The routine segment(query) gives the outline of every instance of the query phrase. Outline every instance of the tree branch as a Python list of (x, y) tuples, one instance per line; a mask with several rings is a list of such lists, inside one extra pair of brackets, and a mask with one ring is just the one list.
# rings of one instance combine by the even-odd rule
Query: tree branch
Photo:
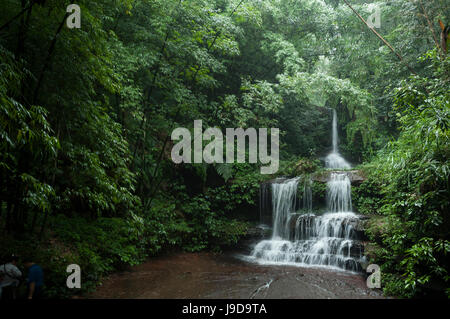
[(409, 70), (409, 71), (415, 75), (417, 75), (417, 73), (405, 62), (403, 58), (379, 33), (372, 27), (368, 25), (368, 24), (356, 10), (349, 4), (347, 0), (343, 0), (346, 4), (359, 18), (382, 42), (395, 54), (398, 58)]
[(419, 0), (420, 5), (422, 9), (424, 17), (425, 17), (428, 24), (428, 26), (431, 31), (435, 44), (439, 51), (440, 47), (439, 43), (438, 41), (434, 30), (430, 20), (428, 16), (421, 0)]

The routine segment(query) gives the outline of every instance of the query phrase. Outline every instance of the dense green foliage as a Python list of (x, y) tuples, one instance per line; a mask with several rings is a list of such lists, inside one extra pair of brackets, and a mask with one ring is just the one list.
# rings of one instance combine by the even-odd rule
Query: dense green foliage
[[(380, 243), (375, 262), (382, 265), (387, 293), (410, 297), (424, 293), (423, 286), (435, 281), (448, 286), (448, 275), (445, 255), (448, 250), (449, 172), (449, 59), (439, 47), (437, 19), (449, 21), (444, 1), (381, 0), (382, 26), (379, 32), (403, 54), (403, 64), (358, 18), (344, 2), (335, 0), (189, 0), (76, 0), (82, 11), (82, 29), (68, 29), (65, 24), (67, 1), (4, 0), (0, 14), (0, 224), (2, 243), (0, 257), (10, 254), (33, 255), (46, 269), (50, 297), (65, 297), (71, 293), (64, 288), (66, 264), (77, 263), (83, 268), (84, 289), (91, 289), (106, 273), (142, 262), (145, 258), (174, 248), (195, 251), (206, 249), (217, 251), (234, 245), (256, 219), (259, 182), (275, 177), (261, 175), (257, 164), (174, 164), (170, 159), (172, 129), (182, 127), (192, 129), (194, 120), (203, 120), (203, 127), (280, 128), (281, 160), (278, 176), (310, 173), (319, 167), (317, 160), (330, 150), (331, 107), (338, 110), (342, 153), (354, 163), (365, 163), (368, 179), (354, 194), (360, 212), (383, 216), (383, 234), (372, 239)], [(365, 17), (372, 13), (363, 0), (354, 0), (351, 5)], [(314, 190), (315, 200), (324, 200), (324, 187), (317, 184)], [(418, 74), (413, 76), (405, 63)]]
[[(450, 209), (449, 197), (450, 153), (449, 135), (450, 119), (449, 58), (442, 62), (436, 60), (436, 51), (429, 53), (426, 58), (434, 60), (434, 76), (427, 78), (414, 77), (404, 83), (396, 90), (394, 107), (401, 127), (399, 138), (386, 146), (372, 164), (370, 179), (363, 185), (366, 196), (364, 207), (370, 207), (383, 216), (384, 228), (378, 239), (381, 247), (377, 253), (376, 260), (383, 263), (383, 271), (386, 277), (385, 289), (389, 293), (412, 297), (428, 292), (432, 289), (448, 287), (450, 278), (449, 274), (448, 253), (450, 253), (450, 222), (448, 216)], [(377, 240), (377, 228), (372, 231), (372, 238)]]

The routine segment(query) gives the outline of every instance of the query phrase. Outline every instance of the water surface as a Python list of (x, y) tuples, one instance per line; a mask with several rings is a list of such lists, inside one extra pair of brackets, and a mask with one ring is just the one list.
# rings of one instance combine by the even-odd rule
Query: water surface
[(363, 275), (321, 269), (286, 266), (265, 266), (245, 262), (235, 257), (234, 253), (228, 253), (223, 255), (207, 253), (176, 253), (169, 255), (150, 259), (145, 263), (132, 268), (128, 271), (111, 275), (89, 298), (166, 298), (183, 299), (187, 298), (252, 299), (259, 299), (272, 298), (277, 299), (310, 298), (314, 299), (357, 298), (382, 298), (378, 290), (367, 289)]

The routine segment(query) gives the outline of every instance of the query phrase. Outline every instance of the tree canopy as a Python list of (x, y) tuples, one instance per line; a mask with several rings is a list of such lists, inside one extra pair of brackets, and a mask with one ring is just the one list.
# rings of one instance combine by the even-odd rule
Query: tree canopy
[[(370, 178), (357, 191), (359, 211), (374, 214), (381, 222), (372, 228), (372, 240), (380, 245), (373, 259), (384, 266), (386, 293), (412, 297), (425, 293), (426, 286), (435, 280), (448, 286), (449, 216), (449, 54), (442, 46), (439, 20), (446, 22), (450, 20), (447, 1), (380, 0), (369, 4), (362, 0), (195, 0), (76, 0), (81, 9), (81, 29), (66, 27), (68, 1), (4, 0), (0, 14), (0, 227), (9, 245), (2, 248), (2, 255), (15, 250), (29, 251), (49, 247), (48, 265), (59, 271), (68, 259), (85, 265), (93, 283), (101, 276), (124, 265), (140, 263), (145, 257), (177, 246), (189, 251), (222, 248), (236, 243), (257, 216), (258, 183), (277, 176), (314, 171), (331, 148), (331, 109), (338, 110), (341, 151), (353, 164), (361, 166)], [(260, 175), (258, 164), (174, 164), (170, 157), (172, 131), (179, 126), (192, 130), (194, 120), (202, 120), (206, 127), (280, 128), (281, 168), (274, 176)], [(353, 9), (366, 19), (373, 11), (373, 4), (381, 9), (381, 27), (376, 29), (397, 55), (358, 18)], [(48, 244), (55, 240), (70, 248), (68, 253), (61, 254), (61, 246)], [(66, 291), (54, 290), (49, 295), (70, 294)]]

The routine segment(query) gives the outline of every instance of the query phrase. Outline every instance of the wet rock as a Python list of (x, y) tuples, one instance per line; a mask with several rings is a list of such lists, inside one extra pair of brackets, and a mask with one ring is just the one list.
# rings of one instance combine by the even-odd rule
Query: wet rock
[(364, 245), (360, 242), (354, 242), (351, 248), (350, 249), (350, 256), (354, 258), (360, 258), (364, 253)]
[(247, 234), (243, 237), (246, 239), (259, 239), (264, 238), (265, 232), (263, 228), (257, 227), (252, 227), (248, 229)]
[(358, 218), (347, 219), (345, 222), (346, 224), (351, 226), (352, 228), (352, 232), (351, 237), (356, 239), (365, 240), (367, 239), (365, 232), (367, 228), (366, 225), (367, 218), (361, 219), (358, 215)]
[(259, 226), (250, 227), (247, 231), (246, 235), (240, 238), (240, 239), (234, 248), (239, 249), (248, 253), (252, 252), (252, 246), (256, 243), (264, 239), (266, 239), (270, 237), (271, 233), (271, 228), (265, 225), (257, 225)]

